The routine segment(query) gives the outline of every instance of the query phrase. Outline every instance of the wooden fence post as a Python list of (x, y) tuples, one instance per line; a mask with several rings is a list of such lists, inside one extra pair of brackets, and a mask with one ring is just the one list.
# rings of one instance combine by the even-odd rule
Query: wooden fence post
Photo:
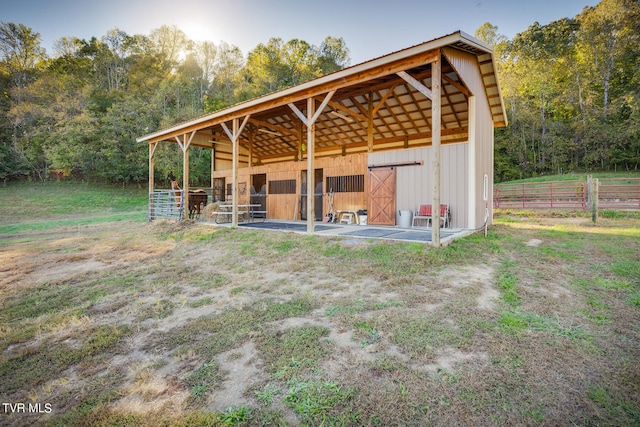
[(594, 224), (597, 222), (598, 208), (598, 192), (599, 182), (598, 178), (591, 178), (591, 183), (589, 191), (590, 191), (591, 202), (592, 216), (592, 220)]

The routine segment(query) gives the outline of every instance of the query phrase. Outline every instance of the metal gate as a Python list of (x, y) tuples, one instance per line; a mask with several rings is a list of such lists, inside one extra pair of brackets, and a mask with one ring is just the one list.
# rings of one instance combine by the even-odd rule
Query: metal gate
[(183, 190), (157, 190), (150, 194), (149, 203), (148, 220), (151, 221), (155, 219), (162, 218), (167, 219), (182, 220), (183, 216)]

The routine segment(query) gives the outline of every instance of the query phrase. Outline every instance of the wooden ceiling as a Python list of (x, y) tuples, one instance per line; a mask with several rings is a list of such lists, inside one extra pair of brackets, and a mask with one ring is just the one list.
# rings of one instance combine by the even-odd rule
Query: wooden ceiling
[[(190, 132), (197, 132), (191, 145), (210, 148), (230, 140), (221, 125), (231, 118), (251, 114), (240, 138), (240, 145), (251, 151), (251, 156), (258, 162), (267, 162), (297, 159), (304, 155), (306, 128), (288, 104), (292, 103), (306, 115), (306, 98), (314, 97), (317, 109), (329, 90), (337, 90), (315, 123), (316, 156), (321, 156), (325, 153), (366, 151), (371, 143), (374, 151), (389, 144), (401, 142), (406, 146), (420, 142), (425, 143), (430, 137), (433, 124), (431, 120), (431, 101), (396, 73), (403, 70), (428, 88), (432, 88), (430, 63), (442, 46), (437, 44), (430, 50), (427, 43), (322, 77), (313, 81), (250, 101), (138, 139), (142, 141), (154, 142), (162, 140), (176, 142), (175, 137)], [(466, 141), (469, 123), (468, 98), (471, 93), (444, 55), (440, 55), (442, 63), (441, 131), (443, 142)], [(494, 122), (504, 122), (504, 111), (491, 55), (483, 46), (470, 43), (464, 37), (446, 45), (472, 53), (479, 57), (479, 64), (491, 105)], [(400, 55), (406, 51), (422, 47), (419, 55)], [(479, 55), (485, 56), (484, 70)]]

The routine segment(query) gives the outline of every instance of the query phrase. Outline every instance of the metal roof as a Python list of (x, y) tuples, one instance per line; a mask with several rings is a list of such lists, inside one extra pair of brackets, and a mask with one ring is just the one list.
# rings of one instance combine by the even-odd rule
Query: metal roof
[[(228, 140), (221, 124), (251, 114), (240, 140), (245, 147), (251, 146), (254, 156), (265, 161), (294, 158), (306, 132), (288, 104), (292, 103), (301, 110), (305, 109), (307, 97), (317, 97), (320, 102), (326, 93), (335, 89), (335, 93), (316, 122), (316, 153), (321, 156), (323, 151), (332, 151), (345, 147), (351, 151), (367, 150), (368, 118), (372, 111), (375, 134), (375, 144), (379, 146), (403, 140), (424, 140), (431, 136), (431, 101), (395, 73), (405, 71), (427, 87), (431, 87), (431, 63), (441, 48), (449, 47), (467, 52), (476, 56), (495, 127), (506, 125), (506, 117), (491, 47), (460, 31), (454, 33), (337, 71), (299, 85), (265, 95), (138, 138), (138, 142), (175, 141), (175, 137), (196, 131), (198, 136), (191, 145), (213, 148), (213, 143)], [(442, 99), (441, 125), (443, 141), (466, 140), (469, 121), (468, 102), (469, 88), (442, 54)]]

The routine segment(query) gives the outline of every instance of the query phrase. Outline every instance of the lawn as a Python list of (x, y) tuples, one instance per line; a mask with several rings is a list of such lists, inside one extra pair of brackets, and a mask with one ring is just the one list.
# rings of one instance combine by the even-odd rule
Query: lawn
[(421, 244), (320, 237), (268, 231), (222, 228), (196, 223), (146, 222), (146, 190), (68, 184), (0, 186), (0, 392), (2, 425), (88, 426), (363, 425), (640, 425), (640, 219), (637, 214), (613, 214), (592, 224), (587, 214), (500, 212), (487, 237), (475, 234), (437, 250)]

